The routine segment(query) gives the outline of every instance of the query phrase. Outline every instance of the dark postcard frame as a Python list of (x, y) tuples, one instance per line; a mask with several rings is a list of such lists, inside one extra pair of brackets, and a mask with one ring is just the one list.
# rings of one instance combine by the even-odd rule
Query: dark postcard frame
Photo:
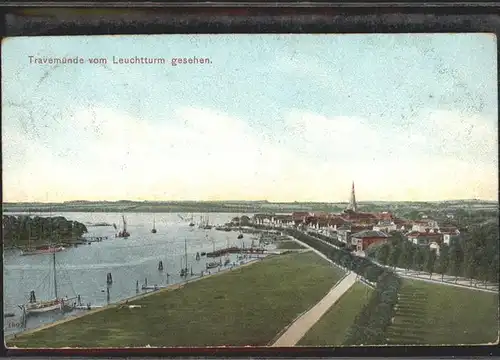
[[(397, 2), (387, 3), (365, 2), (337, 3), (321, 2), (309, 3), (291, 2), (282, 5), (250, 1), (244, 4), (226, 3), (165, 3), (155, 1), (144, 4), (139, 3), (57, 2), (2, 2), (3, 19), (0, 30), (2, 37), (17, 36), (143, 34), (183, 34), (276, 33), (417, 33), (484, 32), (498, 34), (500, 27), (499, 4), (494, 2), (420, 3), (409, 3)], [(499, 356), (498, 343), (494, 345), (457, 347), (451, 346), (434, 347), (430, 346), (379, 346), (344, 348), (299, 347), (291, 348), (247, 347), (177, 348), (88, 349), (8, 349), (3, 343), (1, 356), (26, 357), (120, 357), (323, 357), (458, 357)], [(0, 311), (3, 316), (3, 306)], [(3, 284), (3, 271), (1, 277)]]

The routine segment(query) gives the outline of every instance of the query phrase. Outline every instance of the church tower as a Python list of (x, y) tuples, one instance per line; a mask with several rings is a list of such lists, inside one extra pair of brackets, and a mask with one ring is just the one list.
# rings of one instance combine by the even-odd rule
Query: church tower
[(352, 188), (349, 205), (348, 204), (347, 210), (352, 210), (350, 211), (356, 212), (357, 211), (357, 207), (355, 195), (355, 190), (354, 181), (352, 184)]

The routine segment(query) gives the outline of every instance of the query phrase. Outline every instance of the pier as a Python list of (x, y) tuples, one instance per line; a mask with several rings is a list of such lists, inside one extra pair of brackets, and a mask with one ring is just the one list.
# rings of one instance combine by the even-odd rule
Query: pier
[(225, 255), (229, 253), (242, 253), (249, 254), (255, 253), (262, 254), (266, 251), (265, 249), (253, 248), (244, 248), (234, 247), (230, 247), (228, 248), (222, 249), (211, 252), (209, 252), (205, 255), (208, 257), (219, 257)]

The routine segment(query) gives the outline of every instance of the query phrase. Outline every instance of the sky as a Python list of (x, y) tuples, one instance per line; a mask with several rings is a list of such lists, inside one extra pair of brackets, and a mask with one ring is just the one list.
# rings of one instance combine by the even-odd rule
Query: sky
[[(348, 201), (352, 182), (356, 184), (357, 201), (415, 201), (465, 199), (498, 200), (498, 167), (497, 48), (495, 35), (480, 34), (254, 35), (193, 35), (30, 37), (5, 39), (2, 43), (2, 161), (3, 202), (54, 202), (76, 200), (257, 200), (280, 201)], [(69, 64), (35, 63), (35, 58), (81, 58), (85, 63)], [(127, 64), (114, 62), (133, 57), (164, 59), (165, 63)], [(210, 60), (173, 66), (171, 58), (193, 58)], [(90, 63), (89, 58), (105, 58), (107, 63)]]

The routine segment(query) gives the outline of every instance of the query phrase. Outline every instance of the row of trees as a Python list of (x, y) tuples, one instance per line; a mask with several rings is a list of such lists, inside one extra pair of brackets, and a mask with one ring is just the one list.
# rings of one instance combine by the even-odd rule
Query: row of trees
[[(354, 272), (363, 277), (367, 280), (373, 283), (377, 282), (378, 277), (384, 272), (384, 268), (372, 262), (371, 260), (353, 255), (350, 251), (343, 248), (338, 249), (329, 245), (324, 242), (333, 242), (337, 240), (328, 237), (326, 241), (320, 239), (318, 234), (310, 235), (296, 229), (284, 228), (274, 228), (264, 225), (253, 225), (256, 229), (277, 230), (283, 232), (305, 243), (324, 254), (328, 258), (335, 263), (345, 268)], [(345, 244), (338, 242), (343, 246)]]
[(369, 300), (365, 305), (360, 313), (356, 317), (353, 323), (349, 329), (343, 345), (382, 345), (387, 343), (387, 331), (395, 314), (395, 306), (398, 301), (398, 296), (401, 285), (401, 279), (391, 271), (385, 271), (378, 278), (376, 288)]
[[(377, 284), (375, 290), (371, 295), (369, 300), (355, 320), (349, 331), (344, 345), (354, 345), (369, 344), (374, 345), (386, 343), (386, 336), (388, 328), (394, 315), (394, 307), (397, 303), (399, 290), (401, 285), (401, 279), (391, 271), (376, 264), (366, 258), (358, 257), (343, 248), (337, 249), (325, 243), (326, 242), (334, 244), (339, 243), (339, 247), (345, 245), (337, 240), (323, 235), (312, 233), (307, 234), (295, 229), (285, 229), (279, 228), (278, 230), (282, 231), (314, 248), (322, 253), (335, 263), (354, 272), (363, 277), (370, 282)], [(257, 228), (266, 229), (271, 229), (269, 227), (261, 225)]]
[(479, 225), (472, 226), (469, 231), (449, 245), (441, 244), (439, 252), (439, 257), (436, 251), (426, 246), (420, 246), (410, 243), (400, 234), (394, 233), (386, 244), (372, 246), (366, 250), (367, 256), (384, 265), (427, 272), (431, 275), (435, 273), (453, 276), (457, 278), (462, 276), (480, 281), (499, 282), (499, 248), (498, 221), (490, 221)]
[(321, 234), (310, 231), (307, 233), (312, 236), (316, 237), (331, 244), (340, 248), (345, 248), (346, 246), (347, 245), (343, 242), (335, 238), (334, 238)]
[(87, 230), (86, 226), (79, 222), (68, 220), (64, 217), (39, 217), (4, 215), (2, 223), (3, 227), (3, 241), (5, 247), (18, 246), (24, 246), (30, 244), (36, 245), (45, 243), (48, 241), (61, 241), (82, 236)]

